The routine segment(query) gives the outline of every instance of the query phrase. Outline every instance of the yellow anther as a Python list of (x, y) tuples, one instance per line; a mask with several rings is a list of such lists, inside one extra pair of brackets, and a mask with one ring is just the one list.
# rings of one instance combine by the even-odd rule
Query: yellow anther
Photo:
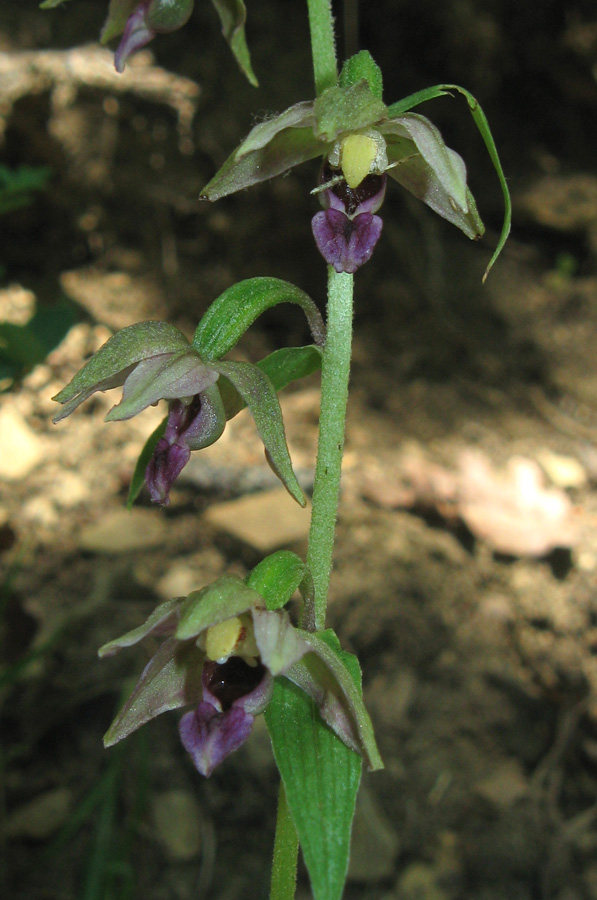
[(353, 134), (343, 139), (341, 147), (341, 165), (345, 180), (351, 189), (358, 187), (365, 177), (370, 173), (372, 164), (377, 156), (378, 146), (374, 139), (363, 134)]
[(208, 660), (215, 661), (224, 661), (231, 655), (237, 644), (244, 630), (243, 625), (238, 617), (233, 617), (210, 627), (205, 634), (205, 650)]

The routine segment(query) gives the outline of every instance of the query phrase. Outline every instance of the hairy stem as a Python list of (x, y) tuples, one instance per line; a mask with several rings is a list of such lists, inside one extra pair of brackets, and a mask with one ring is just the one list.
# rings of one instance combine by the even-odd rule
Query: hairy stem
[(339, 499), (352, 340), (353, 275), (345, 273), (338, 274), (329, 266), (327, 336), (322, 363), (321, 390), (321, 406), (318, 450), (313, 495), (312, 513), (307, 561), (313, 577), (315, 589), (314, 625), (316, 630), (324, 629)]
[(315, 89), (318, 96), (327, 88), (335, 84), (337, 80), (337, 67), (334, 28), (334, 22), (331, 7), (331, 0), (307, 0), (315, 84)]
[(298, 841), (295, 828), (291, 817), (283, 784), (280, 783), (278, 799), (278, 806), (272, 868), (270, 900), (293, 900), (295, 895), (298, 852)]

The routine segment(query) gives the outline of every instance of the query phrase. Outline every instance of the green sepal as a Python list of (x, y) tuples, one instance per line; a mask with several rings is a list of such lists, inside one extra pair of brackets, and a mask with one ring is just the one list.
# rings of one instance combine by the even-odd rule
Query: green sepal
[(388, 109), (387, 114), (388, 118), (393, 118), (401, 115), (405, 112), (426, 101), (447, 95), (452, 96), (451, 91), (457, 91), (465, 97), (471, 113), (484, 142), (499, 180), (504, 202), (504, 217), (500, 237), (496, 248), (485, 271), (483, 278), (484, 282), (502, 250), (510, 233), (512, 208), (510, 195), (507, 183), (488, 121), (482, 108), (474, 96), (468, 91), (460, 86), (453, 84), (441, 84), (417, 92), (391, 105)]
[(254, 73), (246, 40), (245, 30), (246, 16), (246, 8), (243, 0), (212, 0), (213, 5), (217, 12), (221, 22), (223, 35), (236, 59), (239, 66), (252, 86), (258, 87), (258, 81)]
[[(320, 370), (322, 357), (322, 349), (314, 344), (301, 347), (280, 348), (255, 364), (269, 379), (277, 393), (294, 381), (312, 374)], [(221, 375), (217, 383), (220, 391), (226, 412), (226, 418), (230, 419), (237, 415), (246, 405), (245, 401), (227, 378)]]
[(122, 649), (133, 646), (155, 632), (167, 634), (177, 619), (181, 605), (187, 599), (183, 597), (178, 597), (166, 601), (155, 608), (146, 621), (135, 628), (101, 646), (98, 651), (98, 656), (102, 658), (112, 656)]
[(160, 354), (174, 354), (190, 350), (190, 344), (186, 337), (174, 326), (168, 323), (159, 321), (146, 321), (123, 328), (110, 338), (91, 358), (86, 364), (73, 378), (53, 399), (61, 404), (69, 404), (54, 421), (66, 417), (71, 409), (71, 403), (78, 405), (94, 391), (106, 389), (112, 385), (106, 384), (143, 359)]
[(233, 151), (223, 165), (201, 192), (200, 198), (213, 201), (284, 173), (294, 166), (325, 154), (328, 147), (313, 134), (313, 102), (306, 101), (296, 104), (282, 113), (255, 126), (237, 149)]
[(267, 610), (274, 611), (283, 607), (288, 603), (295, 592), (300, 589), (302, 593), (312, 592), (313, 581), (308, 567), (298, 555), (290, 551), (282, 550), (268, 556), (257, 565), (249, 574), (246, 579), (246, 584), (261, 595), (265, 601)]
[(387, 116), (387, 107), (379, 98), (374, 95), (366, 82), (361, 81), (347, 87), (333, 86), (325, 90), (315, 102), (314, 107), (315, 122), (314, 133), (321, 141), (334, 142), (342, 133), (349, 133), (372, 126)]
[(374, 97), (381, 100), (383, 95), (383, 79), (381, 70), (371, 55), (368, 50), (361, 50), (344, 62), (339, 78), (339, 85), (344, 88), (364, 80), (366, 81)]
[(255, 606), (263, 606), (263, 601), (260, 595), (237, 576), (227, 574), (200, 590), (191, 592), (181, 606), (176, 638), (183, 641), (197, 636), (206, 628), (243, 613)]
[(205, 657), (202, 651), (193, 644), (181, 644), (170, 637), (163, 643), (147, 665), (133, 691), (104, 736), (104, 746), (109, 747), (126, 737), (147, 722), (164, 712), (180, 708), (191, 704), (195, 705), (201, 700), (202, 690), (201, 674)]
[(322, 632), (313, 633), (297, 630), (311, 651), (285, 673), (291, 681), (311, 696), (317, 703), (321, 716), (352, 749), (363, 755), (371, 772), (384, 768), (375, 739), (371, 720), (363, 702), (360, 667), (356, 656), (342, 649), (335, 632), (330, 628)]
[(147, 466), (152, 456), (158, 442), (165, 432), (168, 420), (167, 415), (148, 438), (139, 455), (131, 481), (126, 505), (129, 510), (131, 510), (145, 482), (145, 474)]
[(271, 739), (275, 758), (284, 786), (291, 815), (301, 846), (315, 900), (341, 900), (348, 865), (351, 829), (362, 766), (360, 757), (346, 746), (323, 722), (313, 701), (284, 677), (275, 678), (273, 697), (265, 713), (266, 722)]
[(258, 277), (238, 282), (226, 290), (211, 304), (198, 325), (193, 340), (193, 346), (205, 362), (220, 359), (234, 347), (240, 338), (263, 312), (281, 303), (292, 303), (301, 307), (307, 319), (315, 341), (322, 345), (325, 339), (325, 329), (321, 315), (315, 304), (306, 293), (291, 283), (275, 278)]
[(306, 507), (306, 499), (293, 470), (286, 440), (284, 425), (278, 397), (268, 377), (257, 366), (243, 362), (223, 361), (210, 363), (213, 369), (228, 379), (246, 402), (267, 452), (271, 466), (293, 498), (302, 506)]

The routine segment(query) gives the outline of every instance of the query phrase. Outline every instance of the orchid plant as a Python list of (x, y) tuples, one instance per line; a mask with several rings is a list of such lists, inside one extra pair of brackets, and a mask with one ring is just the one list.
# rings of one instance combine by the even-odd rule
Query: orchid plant
[[(436, 126), (413, 109), (429, 99), (459, 93), (465, 97), (496, 170), (506, 200), (503, 230), (484, 277), (501, 251), (510, 227), (510, 203), (506, 183), (486, 118), (474, 97), (458, 85), (440, 84), (386, 106), (380, 69), (366, 50), (346, 60), (338, 74), (330, 0), (307, 0), (316, 95), (255, 126), (204, 188), (202, 197), (212, 201), (284, 173), (302, 162), (320, 160), (320, 171), (312, 192), (322, 205), (310, 222), (316, 246), (328, 267), (328, 297), (326, 325), (315, 304), (300, 288), (275, 278), (255, 278), (233, 285), (213, 302), (199, 323), (192, 341), (167, 322), (144, 322), (115, 333), (54, 399), (64, 407), (54, 421), (67, 417), (95, 392), (122, 386), (122, 399), (107, 415), (107, 421), (122, 421), (165, 399), (168, 413), (142, 449), (131, 483), (129, 506), (145, 485), (154, 504), (168, 505), (170, 488), (193, 453), (218, 441), (228, 421), (247, 405), (252, 415), (271, 467), (299, 505), (307, 502), (291, 465), (277, 393), (291, 382), (321, 369), (321, 411), (307, 560), (283, 549), (266, 557), (243, 579), (231, 575), (159, 606), (143, 624), (99, 649), (106, 657), (150, 637), (162, 640), (104, 739), (108, 747), (167, 710), (184, 709), (179, 725), (180, 739), (197, 771), (206, 778), (249, 737), (255, 716), (264, 713), (281, 779), (270, 900), (293, 900), (300, 845), (316, 900), (340, 900), (348, 866), (350, 833), (363, 759), (371, 771), (383, 766), (363, 700), (359, 663), (325, 624), (339, 494), (352, 338), (353, 274), (370, 259), (384, 229), (379, 213), (390, 177), (473, 240), (485, 233), (460, 155), (446, 146)], [(181, 28), (192, 14), (193, 0), (110, 0), (102, 41), (119, 38), (114, 65), (122, 72), (129, 56), (158, 34)], [(254, 364), (227, 360), (226, 356), (262, 312), (285, 301), (302, 308), (312, 333), (312, 344), (281, 349)], [(246, 11), (242, 0), (212, 0), (234, 55), (250, 82), (256, 84), (244, 33)], [(295, 622), (285, 607), (298, 593), (301, 610)], [(57, 6), (63, 0), (45, 0), (44, 7)]]

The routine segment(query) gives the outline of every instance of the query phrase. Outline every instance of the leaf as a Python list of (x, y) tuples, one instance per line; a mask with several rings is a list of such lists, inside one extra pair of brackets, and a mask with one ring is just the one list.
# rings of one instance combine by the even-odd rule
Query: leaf
[(294, 473), (287, 445), (282, 415), (277, 395), (269, 379), (257, 366), (242, 362), (215, 362), (210, 364), (215, 371), (228, 378), (247, 404), (265, 447), (273, 469), (293, 498), (302, 506), (306, 507), (306, 499)]
[(158, 442), (165, 432), (168, 420), (167, 415), (148, 438), (138, 458), (132, 478), (127, 499), (127, 508), (131, 510), (145, 482), (145, 472)]
[(228, 43), (242, 71), (253, 86), (258, 88), (258, 81), (253, 71), (245, 34), (246, 8), (243, 0), (211, 0), (220, 18), (223, 36)]
[[(256, 364), (259, 369), (269, 378), (275, 391), (278, 392), (294, 381), (312, 374), (321, 368), (322, 351), (319, 347), (312, 345), (301, 347), (282, 348), (272, 353)], [(244, 399), (225, 377), (221, 376), (218, 381), (218, 385), (225, 407), (227, 420), (233, 418), (246, 406)]]
[(40, 3), (40, 9), (52, 9), (57, 7), (67, 0), (44, 0), (44, 2)]
[(236, 283), (226, 290), (211, 304), (198, 325), (193, 340), (193, 346), (204, 361), (219, 359), (229, 352), (257, 318), (265, 311), (281, 303), (292, 303), (300, 306), (305, 314), (316, 343), (323, 344), (325, 337), (325, 329), (321, 315), (316, 305), (306, 293), (291, 283), (276, 278), (258, 277)]
[(8, 378), (14, 379), (19, 377), (39, 363), (45, 360), (48, 355), (60, 342), (77, 319), (77, 307), (69, 300), (61, 298), (58, 302), (46, 305), (38, 305), (36, 312), (26, 325), (18, 325), (8, 322), (0, 322), (0, 365)]
[(267, 610), (273, 611), (284, 607), (304, 582), (313, 584), (308, 567), (298, 555), (288, 550), (282, 550), (268, 556), (257, 565), (249, 574), (246, 579), (246, 584), (261, 595), (265, 601)]
[(291, 814), (309, 874), (315, 900), (341, 900), (348, 865), (351, 829), (361, 772), (361, 758), (346, 746), (323, 722), (313, 701), (282, 676), (275, 680), (273, 696), (265, 715), (277, 765), (283, 781)]

